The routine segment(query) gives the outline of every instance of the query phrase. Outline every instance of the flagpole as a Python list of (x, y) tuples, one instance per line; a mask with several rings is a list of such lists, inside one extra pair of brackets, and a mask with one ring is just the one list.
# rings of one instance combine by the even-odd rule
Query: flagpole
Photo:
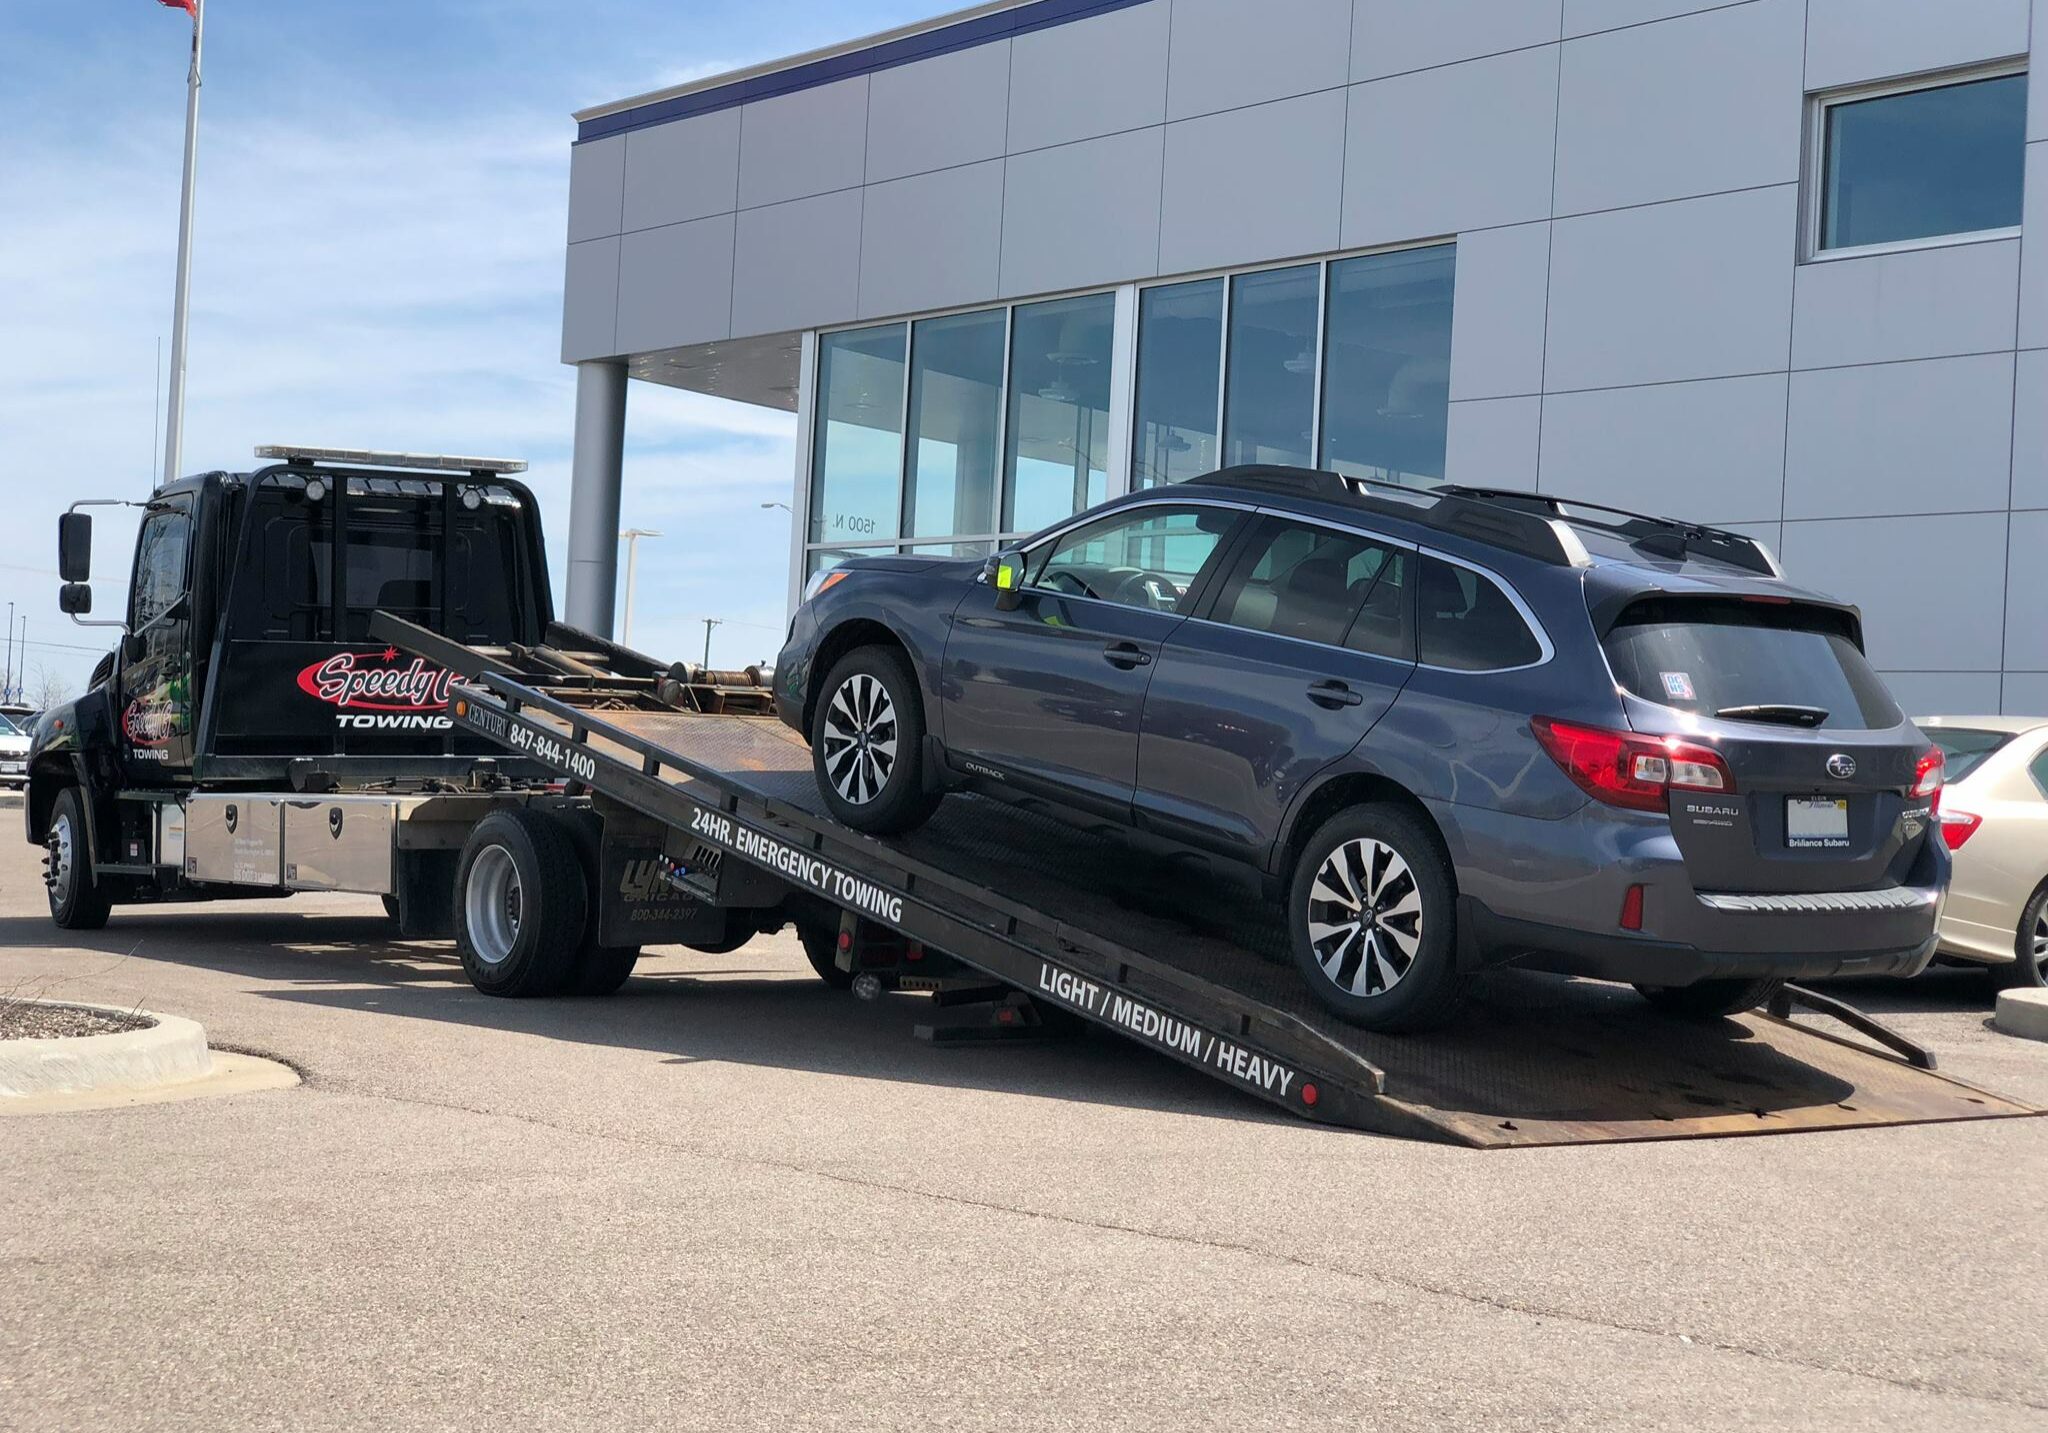
[(183, 420), (190, 269), (205, 0), (194, 0), (192, 7), (193, 39), (189, 74), (172, 343), (163, 479), (166, 484), (181, 476)]

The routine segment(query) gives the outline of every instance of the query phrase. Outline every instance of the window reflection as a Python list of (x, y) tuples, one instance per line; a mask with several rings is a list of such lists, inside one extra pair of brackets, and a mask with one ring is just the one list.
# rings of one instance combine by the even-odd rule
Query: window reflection
[(903, 507), (905, 535), (914, 537), (993, 532), (1004, 351), (1005, 315), (997, 310), (919, 321), (913, 329), (909, 429), (915, 440), (910, 450)]
[(900, 325), (823, 335), (818, 342), (818, 412), (810, 522), (811, 541), (846, 542), (897, 536), (906, 327)]
[(1003, 531), (1032, 531), (1106, 498), (1114, 296), (1106, 293), (1018, 307), (1014, 310)]
[(1824, 249), (1899, 242), (2012, 227), (2021, 223), (2025, 161), (2026, 75), (2013, 75), (1832, 104), (1825, 110), (1825, 151), (1820, 247)]
[(1140, 297), (1132, 486), (1140, 488), (1186, 480), (1215, 470), (1220, 465), (1217, 428), (1222, 354), (1223, 279), (1147, 288)]
[(1323, 395), (1322, 466), (1352, 476), (1419, 483), (1444, 477), (1455, 262), (1455, 246), (1444, 245), (1339, 261), (1330, 266)]
[(1316, 328), (1320, 266), (1308, 266), (1237, 276), (1232, 287), (1224, 443), (1225, 465), (1251, 464), (1310, 465), (1317, 361)]

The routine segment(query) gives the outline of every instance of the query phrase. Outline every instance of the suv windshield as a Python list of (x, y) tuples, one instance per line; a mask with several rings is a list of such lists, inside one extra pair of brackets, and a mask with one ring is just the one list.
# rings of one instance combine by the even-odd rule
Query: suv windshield
[(1946, 779), (1951, 784), (1964, 778), (1991, 756), (2013, 740), (2013, 734), (1975, 729), (1955, 728), (1933, 728), (1926, 733), (1945, 755)]
[(1700, 715), (1810, 727), (1882, 730), (1898, 725), (1904, 716), (1835, 613), (1798, 605), (1658, 598), (1634, 603), (1603, 640), (1603, 645), (1618, 682), (1642, 699)]

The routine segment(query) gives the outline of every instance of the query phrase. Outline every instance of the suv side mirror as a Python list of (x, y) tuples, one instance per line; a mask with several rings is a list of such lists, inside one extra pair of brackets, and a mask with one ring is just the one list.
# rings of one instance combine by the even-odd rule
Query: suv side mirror
[[(59, 575), (66, 584), (81, 584), (90, 580), (92, 518), (88, 513), (68, 512), (59, 516)], [(90, 611), (89, 604), (79, 611)]]
[(990, 561), (989, 580), (995, 591), (995, 608), (1000, 611), (1014, 611), (1021, 605), (1025, 579), (1024, 554), (1014, 550), (1000, 553)]
[(60, 611), (67, 615), (77, 616), (89, 614), (92, 610), (92, 591), (90, 585), (84, 582), (67, 582), (60, 588), (59, 599)]

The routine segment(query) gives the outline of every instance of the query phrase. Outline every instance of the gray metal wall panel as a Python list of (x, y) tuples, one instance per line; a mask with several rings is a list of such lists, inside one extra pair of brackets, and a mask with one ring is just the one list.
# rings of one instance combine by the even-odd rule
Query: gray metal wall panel
[(1006, 166), (1000, 287), (1006, 297), (1149, 277), (1158, 272), (1160, 185), (1165, 129), (1156, 127), (1009, 157)]
[[(2033, 715), (2048, 716), (2048, 673), (2007, 672), (2002, 683), (2003, 705), (1997, 709), (2008, 715)], [(1974, 712), (1994, 710), (1988, 707), (1978, 706), (1964, 707), (1959, 704), (1943, 710)]]
[(1659, 21), (1691, 14), (1755, 3), (1755, 0), (1565, 0), (1563, 27), (1566, 38)]
[(742, 110), (739, 203), (743, 209), (861, 185), (864, 177), (869, 78), (858, 76), (819, 87), (748, 104)]
[(1479, 486), (1534, 488), (1536, 480), (1542, 399), (1535, 397), (1455, 401), (1449, 404), (1445, 476), (1449, 481)]
[(1790, 185), (1556, 221), (1553, 237), (1546, 384), (1552, 391), (1757, 373), (1785, 368), (1792, 307), (1792, 264), (1797, 187)]
[[(2013, 448), (2012, 503), (2015, 508), (2048, 509), (2048, 350), (2031, 350), (2017, 354)], [(2043, 554), (2044, 565), (2048, 565), (2048, 553)]]
[(1806, 264), (1797, 269), (1792, 367), (1803, 368), (1986, 352), (2014, 347), (2019, 259), (2017, 240), (1936, 247)]
[(1356, 0), (1352, 37), (1351, 78), (1357, 81), (1428, 68), (1559, 40), (1564, 0), (1405, 0)]
[(851, 321), (857, 313), (862, 192), (848, 190), (741, 212), (738, 219), (733, 287), (732, 327), (735, 336), (766, 334)]
[(2048, 621), (2041, 620), (2048, 611), (2048, 549), (2048, 512), (2032, 511), (2012, 513), (2009, 541), (2007, 607), (2010, 617), (2005, 626), (2004, 664), (2012, 670), (2048, 672)]
[(1343, 242), (1346, 247), (1370, 246), (1546, 218), (1550, 214), (1558, 74), (1558, 47), (1550, 46), (1440, 67), (1359, 85), (1351, 90), (1345, 148)]
[[(2027, 135), (2030, 142), (2048, 140), (2048, 83), (2035, 83), (2030, 80), (2029, 91), (2029, 111)], [(2048, 0), (2034, 0), (2031, 29), (2033, 54), (2038, 55), (2048, 51)]]
[[(1939, 715), (1995, 715), (2000, 713), (2001, 678), (1996, 673), (1911, 672), (1883, 672), (1882, 676), (1894, 697), (1910, 717), (1925, 717)], [(2003, 686), (2010, 692), (2013, 678), (2007, 677)], [(2005, 711), (2016, 710), (2008, 704)]]
[(626, 148), (624, 170), (624, 228), (629, 231), (680, 223), (729, 212), (737, 207), (740, 111), (733, 108), (628, 133), (623, 138)]
[(1753, 4), (1593, 36), (1564, 45), (1557, 131), (1556, 213), (1569, 214), (1794, 181), (1799, 177), (1802, 112), (1800, 77), (1802, 0), (1759, 0)]
[(573, 243), (620, 233), (626, 139), (622, 135), (571, 148), (568, 242)]
[(1008, 150), (1013, 154), (1164, 123), (1167, 85), (1167, 49), (1171, 10), (1167, 0), (1152, 2), (1018, 36), (1012, 42), (1011, 92), (1008, 127)]
[(2014, 370), (2012, 354), (1988, 355), (1797, 372), (1791, 375), (1785, 515), (1791, 518), (2004, 510), (2010, 492)]
[(623, 354), (729, 338), (736, 224), (733, 214), (723, 215), (629, 233), (621, 241), (618, 288), (617, 349)]
[(1544, 402), (1541, 490), (1721, 524), (1767, 522), (1781, 516), (1784, 494), (1787, 381), (1783, 373), (1551, 395)]
[(1352, 30), (1352, 0), (1260, 0), (1253, 13), (1239, 0), (1173, 0), (1167, 102), (1170, 121), (1343, 86), (1348, 80)]
[[(1999, 513), (1954, 516), (1868, 518), (1786, 523), (1782, 560), (1795, 581), (1859, 604), (1863, 611), (1869, 655), (1882, 671), (1998, 671), (2002, 641), (2007, 515)], [(1929, 554), (1952, 554), (1933, 581)], [(1928, 572), (1928, 580), (1902, 581), (1900, 575)]]
[(1450, 395), (1453, 400), (1536, 394), (1542, 390), (1551, 230), (1547, 222), (1471, 232), (1460, 236), (1456, 248)]
[(1166, 128), (1164, 185), (1161, 192), (1158, 249), (1159, 271), (1172, 273), (1328, 251), (1338, 246), (1344, 170), (1346, 95), (1338, 89), (1174, 123)]
[(2030, 0), (1812, 0), (1808, 0), (1805, 79), (1812, 90), (1885, 79), (2027, 53)]
[(1009, 95), (1010, 43), (1001, 40), (883, 71), (870, 78), (865, 179), (869, 184), (998, 157), (1004, 154)]
[(992, 300), (997, 292), (1002, 226), (1004, 161), (996, 160), (868, 186), (864, 198), (858, 309), (863, 317), (945, 308)]
[[(2022, 285), (2018, 323), (2018, 344), (2024, 348), (2048, 348), (2048, 141), (2028, 145), (2025, 202), (2022, 227)], [(2039, 89), (2048, 91), (2048, 74), (2041, 77)]]
[(561, 359), (566, 363), (613, 356), (618, 352), (615, 341), (621, 240), (616, 236), (568, 244), (565, 264), (563, 325)]

